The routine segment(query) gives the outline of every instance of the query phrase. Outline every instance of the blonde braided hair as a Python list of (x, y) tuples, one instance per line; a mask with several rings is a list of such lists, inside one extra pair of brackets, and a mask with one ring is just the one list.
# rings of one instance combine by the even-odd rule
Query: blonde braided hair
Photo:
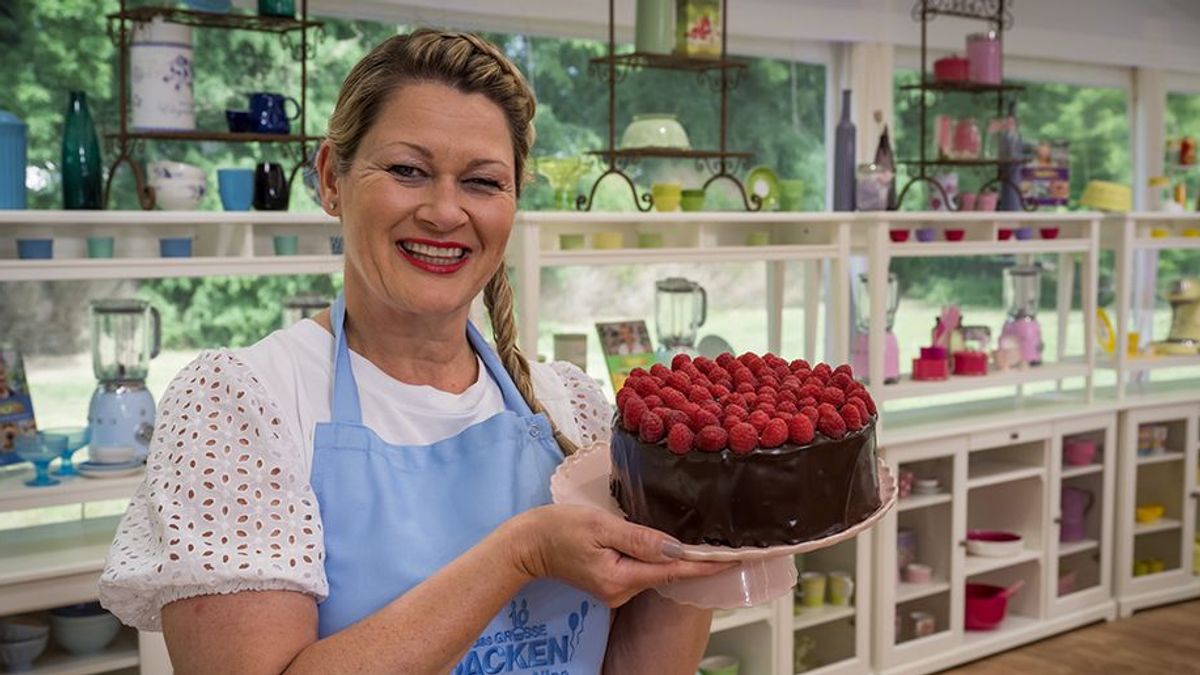
[[(327, 140), (336, 150), (338, 172), (344, 174), (349, 170), (359, 144), (375, 122), (389, 95), (403, 85), (418, 82), (434, 82), (444, 84), (462, 92), (483, 94), (505, 113), (514, 150), (514, 168), (518, 198), (525, 178), (525, 164), (535, 139), (533, 123), (536, 107), (534, 94), (516, 66), (495, 46), (473, 33), (420, 29), (410, 34), (393, 36), (377, 46), (354, 66), (344, 81), (329, 125)], [(484, 300), (491, 320), (496, 351), (520, 394), (535, 414), (547, 412), (534, 394), (529, 365), (517, 345), (512, 294), (503, 261), (484, 288)], [(564, 455), (574, 454), (577, 446), (560, 431), (550, 416), (546, 413), (555, 439)]]

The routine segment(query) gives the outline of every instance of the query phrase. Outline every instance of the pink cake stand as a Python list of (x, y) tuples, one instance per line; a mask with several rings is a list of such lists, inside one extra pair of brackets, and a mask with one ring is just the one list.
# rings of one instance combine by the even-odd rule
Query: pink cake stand
[[(683, 545), (683, 559), (697, 561), (736, 561), (742, 564), (710, 577), (679, 581), (654, 589), (672, 601), (704, 608), (727, 609), (752, 606), (768, 602), (790, 591), (796, 584), (797, 574), (792, 555), (829, 547), (856, 536), (878, 522), (896, 502), (897, 492), (894, 478), (885, 461), (878, 459), (878, 469), (881, 506), (867, 518), (842, 532), (823, 538), (786, 546), (737, 548), (706, 545)], [(610, 490), (611, 456), (607, 444), (597, 444), (579, 451), (565, 460), (551, 478), (551, 492), (554, 503), (588, 506), (625, 518)]]

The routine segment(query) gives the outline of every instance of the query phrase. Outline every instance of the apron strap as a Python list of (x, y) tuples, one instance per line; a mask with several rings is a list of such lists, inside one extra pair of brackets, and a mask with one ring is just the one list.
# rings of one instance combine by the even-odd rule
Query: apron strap
[(340, 423), (361, 424), (362, 418), (358, 389), (353, 372), (344, 328), (345, 314), (345, 301), (344, 292), (338, 295), (331, 309), (331, 324), (335, 341), (333, 358), (334, 363), (331, 405), (332, 421)]
[(500, 388), (506, 409), (524, 417), (532, 416), (532, 410), (517, 389), (513, 380), (500, 361), (497, 353), (468, 319), (467, 326), (467, 332), (469, 341), (474, 351), (478, 354), (492, 378)]

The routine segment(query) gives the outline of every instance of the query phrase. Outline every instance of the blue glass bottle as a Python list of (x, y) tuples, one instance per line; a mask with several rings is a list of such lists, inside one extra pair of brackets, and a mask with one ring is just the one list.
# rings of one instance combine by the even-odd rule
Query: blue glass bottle
[(88, 109), (85, 92), (71, 91), (65, 118), (62, 145), (63, 209), (102, 209), (102, 166), (98, 138)]

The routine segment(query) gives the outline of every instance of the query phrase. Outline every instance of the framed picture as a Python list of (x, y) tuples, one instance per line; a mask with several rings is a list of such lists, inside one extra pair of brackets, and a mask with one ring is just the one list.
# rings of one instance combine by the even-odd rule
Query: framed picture
[(16, 436), (32, 432), (36, 429), (34, 413), (20, 352), (11, 346), (0, 346), (0, 466), (20, 461), (14, 451), (14, 440)]
[(648, 368), (657, 362), (651, 337), (643, 320), (596, 323), (599, 340), (614, 390), (619, 390), (631, 371), (636, 367)]

